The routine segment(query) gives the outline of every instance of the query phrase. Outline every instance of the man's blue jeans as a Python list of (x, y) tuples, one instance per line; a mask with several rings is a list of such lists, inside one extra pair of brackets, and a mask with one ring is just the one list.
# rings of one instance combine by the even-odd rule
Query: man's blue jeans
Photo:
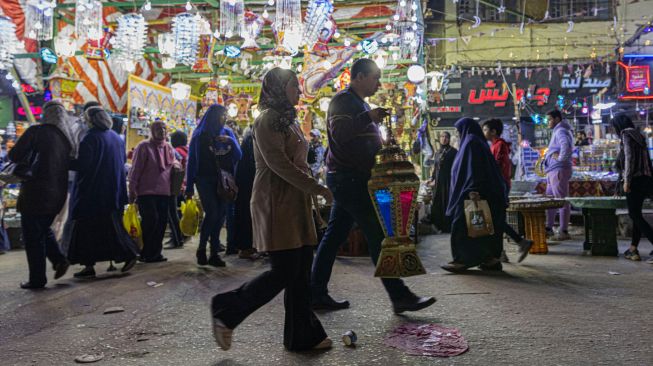
[[(346, 240), (355, 221), (360, 228), (367, 241), (368, 250), (375, 266), (378, 259), (384, 235), (371, 201), (367, 188), (369, 177), (363, 174), (346, 172), (328, 172), (327, 177), (327, 185), (334, 195), (334, 200), (326, 232), (320, 243), (312, 265), (311, 284), (312, 294), (314, 298), (328, 294), (327, 286), (331, 276), (333, 266), (338, 249)], [(382, 282), (392, 300), (397, 300), (410, 294), (410, 290), (405, 286), (402, 280), (383, 278)]]

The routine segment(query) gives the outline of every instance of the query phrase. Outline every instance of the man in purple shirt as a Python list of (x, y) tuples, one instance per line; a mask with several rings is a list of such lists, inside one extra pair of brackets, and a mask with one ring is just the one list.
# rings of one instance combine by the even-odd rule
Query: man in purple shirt
[[(332, 310), (349, 308), (349, 301), (336, 301), (328, 293), (327, 287), (338, 248), (346, 240), (354, 222), (360, 227), (366, 237), (369, 253), (375, 265), (378, 259), (381, 245), (384, 236), (367, 189), (367, 185), (375, 159), (376, 154), (383, 144), (377, 124), (388, 116), (388, 111), (382, 108), (371, 109), (364, 99), (375, 94), (380, 86), (381, 71), (371, 59), (359, 59), (352, 65), (350, 87), (334, 96), (330, 104), (327, 117), (328, 134), (327, 173), (327, 185), (334, 195), (334, 200), (327, 229), (318, 248), (313, 264), (311, 278), (312, 302), (313, 308)], [(395, 313), (420, 310), (436, 302), (433, 297), (419, 297), (411, 292), (400, 279), (383, 278), (382, 282), (391, 299)]]
[[(572, 176), (572, 160), (573, 140), (572, 129), (568, 122), (562, 119), (561, 111), (553, 110), (547, 114), (548, 125), (552, 132), (551, 139), (545, 157), (544, 161), (547, 178), (547, 185), (546, 194), (558, 198), (566, 198), (569, 194), (569, 181)], [(568, 240), (570, 237), (567, 230), (570, 217), (570, 208), (567, 202), (563, 207), (558, 210), (554, 209), (547, 210), (547, 221), (546, 226), (547, 236), (553, 236), (556, 241)], [(553, 227), (557, 210), (559, 213), (559, 221), (560, 225), (558, 234), (554, 236)]]

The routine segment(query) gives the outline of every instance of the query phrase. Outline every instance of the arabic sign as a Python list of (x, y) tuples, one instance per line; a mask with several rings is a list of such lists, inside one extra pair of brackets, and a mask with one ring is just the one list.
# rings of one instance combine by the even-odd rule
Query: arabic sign
[[(600, 64), (593, 65), (574, 65), (540, 68), (504, 68), (500, 74), (496, 69), (484, 70), (464, 70), (459, 77), (452, 77), (450, 81), (450, 90), (441, 98), (433, 101), (431, 107), (456, 106), (461, 106), (463, 115), (484, 118), (491, 116), (502, 117), (515, 116), (514, 100), (518, 100), (522, 116), (529, 116), (533, 114), (543, 114), (550, 110), (555, 108), (561, 99), (566, 103), (574, 104), (585, 103), (598, 92), (606, 88), (609, 95), (614, 86), (612, 67)], [(459, 85), (459, 88), (452, 87)]]
[(621, 62), (617, 62), (623, 71), (623, 79), (620, 79), (625, 87), (620, 92), (620, 99), (635, 100), (639, 99), (643, 100), (648, 99), (653, 99), (653, 96), (650, 92), (651, 83), (650, 76), (650, 64), (627, 65)]

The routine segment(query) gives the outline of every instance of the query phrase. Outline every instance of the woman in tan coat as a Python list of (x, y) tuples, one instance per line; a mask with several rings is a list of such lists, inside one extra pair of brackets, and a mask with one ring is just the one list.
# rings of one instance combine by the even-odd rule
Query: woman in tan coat
[(285, 315), (284, 346), (291, 351), (330, 348), (332, 343), (310, 307), (310, 272), (313, 256), (313, 247), (318, 243), (311, 210), (311, 195), (321, 195), (328, 201), (333, 200), (330, 191), (311, 177), (307, 160), (308, 144), (296, 121), (295, 107), (299, 101), (300, 93), (297, 77), (292, 71), (275, 68), (266, 73), (263, 81), (259, 104), (261, 112), (253, 127), (254, 150), (256, 169), (251, 205), (254, 243), (259, 251), (269, 253), (271, 269), (233, 291), (216, 295), (212, 301), (213, 330), (216, 341), (224, 351), (230, 348), (233, 329), (252, 313), (270, 301), (281, 291), (285, 289)]

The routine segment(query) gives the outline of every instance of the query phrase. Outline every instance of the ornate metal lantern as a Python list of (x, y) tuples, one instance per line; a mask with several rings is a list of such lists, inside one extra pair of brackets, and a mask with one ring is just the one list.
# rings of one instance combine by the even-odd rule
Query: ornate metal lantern
[(368, 189), (378, 217), (385, 235), (375, 273), (376, 277), (394, 278), (425, 274), (425, 270), (416, 252), (415, 246), (409, 237), (410, 227), (414, 217), (420, 181), (416, 174), (413, 166), (405, 153), (398, 145), (395, 139), (388, 118), (387, 127), (387, 141), (377, 155), (371, 178), (368, 184)]

